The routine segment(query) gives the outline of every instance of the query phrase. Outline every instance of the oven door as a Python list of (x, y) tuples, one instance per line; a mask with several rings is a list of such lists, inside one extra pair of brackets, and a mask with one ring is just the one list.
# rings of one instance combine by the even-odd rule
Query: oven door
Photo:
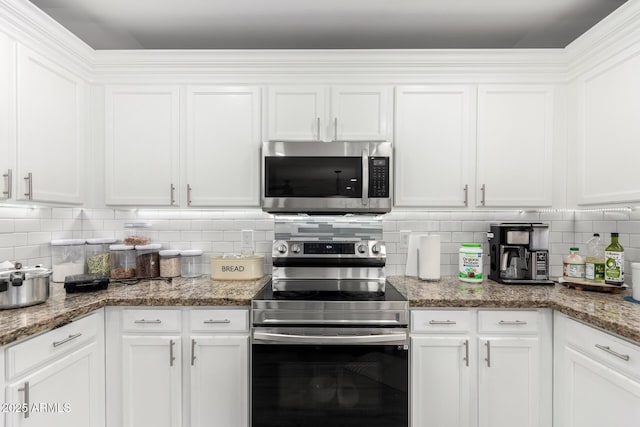
[(252, 427), (323, 427), (330, 426), (353, 427), (408, 427), (409, 412), (408, 393), (408, 336), (405, 328), (254, 328), (252, 346)]

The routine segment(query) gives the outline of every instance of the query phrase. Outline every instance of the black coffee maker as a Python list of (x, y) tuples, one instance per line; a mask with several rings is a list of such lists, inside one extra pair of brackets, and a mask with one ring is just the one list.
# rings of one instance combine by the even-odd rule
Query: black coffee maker
[(499, 224), (491, 224), (488, 236), (490, 255), (490, 268), (489, 279), (506, 284), (554, 284), (549, 278), (549, 230), (547, 224), (539, 223), (501, 223)]

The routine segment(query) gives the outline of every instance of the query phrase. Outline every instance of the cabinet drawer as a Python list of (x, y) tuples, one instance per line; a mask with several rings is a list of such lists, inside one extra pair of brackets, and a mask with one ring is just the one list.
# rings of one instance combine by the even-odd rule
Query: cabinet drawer
[(471, 330), (472, 326), (472, 320), (473, 312), (469, 310), (413, 310), (411, 313), (411, 328), (413, 332), (467, 332)]
[(103, 313), (101, 309), (100, 311), (62, 326), (10, 347), (6, 350), (6, 372), (9, 379), (24, 373), (46, 361), (67, 353), (95, 340), (98, 334), (102, 332), (103, 326)]
[(139, 309), (124, 309), (122, 314), (123, 326), (123, 331), (128, 332), (180, 332), (181, 328), (181, 314), (180, 310)]
[(248, 310), (222, 309), (192, 309), (190, 312), (190, 330), (193, 332), (247, 332), (249, 327), (249, 314)]
[(620, 370), (625, 374), (640, 378), (640, 346), (636, 345), (607, 333), (573, 320), (567, 318), (566, 329), (566, 340), (569, 345), (596, 359), (601, 361), (605, 364)]
[(479, 311), (478, 317), (479, 321), (479, 333), (485, 333), (487, 332), (492, 333), (498, 332), (537, 333), (539, 329), (539, 314), (537, 311), (517, 310), (498, 310), (494, 311)]

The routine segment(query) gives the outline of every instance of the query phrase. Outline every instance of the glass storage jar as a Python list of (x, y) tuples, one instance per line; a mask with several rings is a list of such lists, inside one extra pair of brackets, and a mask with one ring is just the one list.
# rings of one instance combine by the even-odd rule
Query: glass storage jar
[(109, 249), (109, 246), (115, 243), (117, 239), (111, 238), (93, 238), (91, 239), (87, 239), (85, 249), (87, 270), (85, 271), (89, 274), (97, 274), (109, 277), (111, 270), (111, 257)]
[(135, 245), (136, 253), (136, 278), (156, 278), (160, 276), (159, 259), (159, 251), (161, 247), (161, 244), (149, 244), (145, 245)]
[(109, 247), (111, 255), (111, 271), (110, 275), (111, 279), (128, 279), (136, 277), (136, 260), (134, 246), (131, 245), (115, 244)]
[(181, 273), (180, 256), (180, 250), (159, 250), (160, 273), (160, 277), (164, 278), (168, 278), (179, 277)]
[(52, 282), (64, 282), (66, 276), (85, 273), (85, 239), (60, 239), (51, 241), (52, 253), (52, 268), (53, 272), (52, 277)]
[(201, 275), (201, 260), (203, 251), (198, 249), (191, 250), (184, 250), (180, 251), (181, 259), (181, 276), (186, 278), (190, 278), (197, 277)]

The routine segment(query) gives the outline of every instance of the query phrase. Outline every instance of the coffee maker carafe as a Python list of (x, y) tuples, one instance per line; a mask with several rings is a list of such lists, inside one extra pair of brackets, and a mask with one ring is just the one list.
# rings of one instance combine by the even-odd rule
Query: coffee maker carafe
[(498, 224), (491, 224), (488, 236), (490, 255), (490, 268), (489, 279), (506, 284), (553, 284), (553, 281), (549, 280), (549, 230), (547, 224), (539, 223), (502, 223)]

